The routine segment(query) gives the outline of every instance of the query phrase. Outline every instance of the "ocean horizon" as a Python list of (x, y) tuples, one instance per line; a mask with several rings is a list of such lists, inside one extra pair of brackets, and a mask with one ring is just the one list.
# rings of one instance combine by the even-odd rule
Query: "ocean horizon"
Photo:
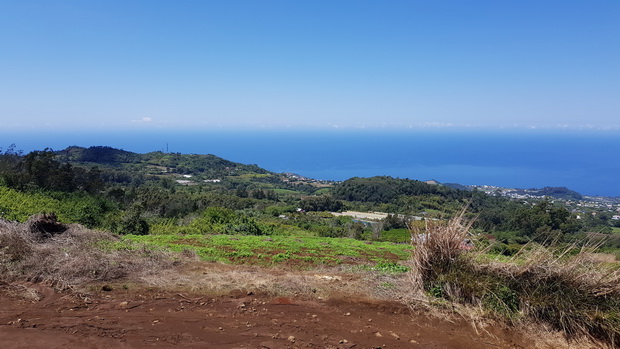
[(367, 177), (380, 175), (421, 180), (433, 179), (443, 183), (457, 183), (465, 185), (490, 185), (513, 188), (566, 187), (585, 195), (600, 196), (620, 196), (618, 181), (620, 173), (620, 161), (616, 161), (620, 150), (620, 131), (486, 130), (381, 130), (238, 130), (170, 131), (159, 130), (141, 131), (136, 130), (91, 132), (85, 131), (0, 131), (0, 147), (5, 149), (12, 144), (25, 152), (47, 148), (58, 150), (74, 145), (86, 147), (100, 145), (109, 146), (135, 152), (165, 151), (192, 154), (213, 154), (228, 160), (248, 164), (255, 164), (273, 172), (290, 172), (316, 179), (341, 181), (353, 177)]

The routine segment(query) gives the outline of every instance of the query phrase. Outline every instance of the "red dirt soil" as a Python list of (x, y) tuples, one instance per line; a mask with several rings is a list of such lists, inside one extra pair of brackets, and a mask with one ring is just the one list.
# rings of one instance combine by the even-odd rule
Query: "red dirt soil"
[(476, 329), (467, 321), (446, 321), (423, 313), (413, 314), (403, 304), (355, 299), (305, 300), (292, 298), (259, 296), (243, 292), (214, 298), (199, 294), (174, 293), (143, 289), (131, 290), (116, 289), (88, 297), (60, 294), (42, 285), (24, 285), (36, 291), (38, 300), (34, 301), (15, 297), (6, 292), (0, 296), (0, 348), (146, 348), (150, 347), (211, 348), (515, 348), (548, 347), (524, 335), (498, 328)]

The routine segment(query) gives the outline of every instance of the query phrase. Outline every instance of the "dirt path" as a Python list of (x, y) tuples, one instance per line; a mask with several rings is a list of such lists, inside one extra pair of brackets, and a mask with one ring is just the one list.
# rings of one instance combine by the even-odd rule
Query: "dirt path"
[(348, 299), (334, 299), (326, 301), (311, 301), (288, 298), (273, 298), (242, 293), (225, 297), (211, 298), (207, 296), (149, 291), (121, 291), (103, 292), (91, 299), (57, 294), (39, 289), (40, 300), (20, 300), (6, 295), (0, 296), (0, 348), (142, 348), (146, 347), (221, 348), (512, 348), (532, 347), (535, 343), (522, 336), (498, 329), (477, 333), (470, 324), (464, 321), (450, 322), (419, 314), (414, 315), (402, 304)]
[(361, 219), (380, 220), (385, 218), (389, 215), (387, 213), (377, 212), (366, 212), (350, 211), (346, 211), (344, 212), (330, 212), (335, 216), (349, 216), (357, 219)]

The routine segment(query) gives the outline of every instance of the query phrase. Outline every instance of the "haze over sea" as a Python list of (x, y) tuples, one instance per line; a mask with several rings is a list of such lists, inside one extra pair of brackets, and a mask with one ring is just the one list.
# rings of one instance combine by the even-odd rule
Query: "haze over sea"
[(61, 132), (0, 132), (3, 149), (12, 143), (25, 152), (49, 147), (57, 151), (71, 145), (85, 146), (106, 145), (135, 152), (164, 151), (201, 154), (213, 154), (236, 162), (255, 164), (274, 172), (292, 172), (315, 179), (344, 180), (353, 176), (364, 177), (381, 175), (422, 180), (434, 179), (443, 183), (482, 184), (510, 187), (527, 188), (550, 186), (564, 186), (586, 195), (620, 196), (620, 162), (616, 159), (620, 151), (620, 131), (485, 130), (437, 130), (433, 129), (397, 130), (224, 130), (202, 131), (138, 131), (65, 133)]

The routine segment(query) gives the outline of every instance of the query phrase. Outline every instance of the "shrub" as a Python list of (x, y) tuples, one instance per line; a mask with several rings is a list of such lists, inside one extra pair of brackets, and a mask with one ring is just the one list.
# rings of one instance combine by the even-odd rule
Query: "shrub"
[(138, 235), (147, 235), (150, 229), (148, 224), (145, 220), (141, 218), (141, 212), (138, 210), (129, 210), (124, 213), (120, 221), (116, 226), (115, 230), (118, 234), (123, 235), (129, 234)]

